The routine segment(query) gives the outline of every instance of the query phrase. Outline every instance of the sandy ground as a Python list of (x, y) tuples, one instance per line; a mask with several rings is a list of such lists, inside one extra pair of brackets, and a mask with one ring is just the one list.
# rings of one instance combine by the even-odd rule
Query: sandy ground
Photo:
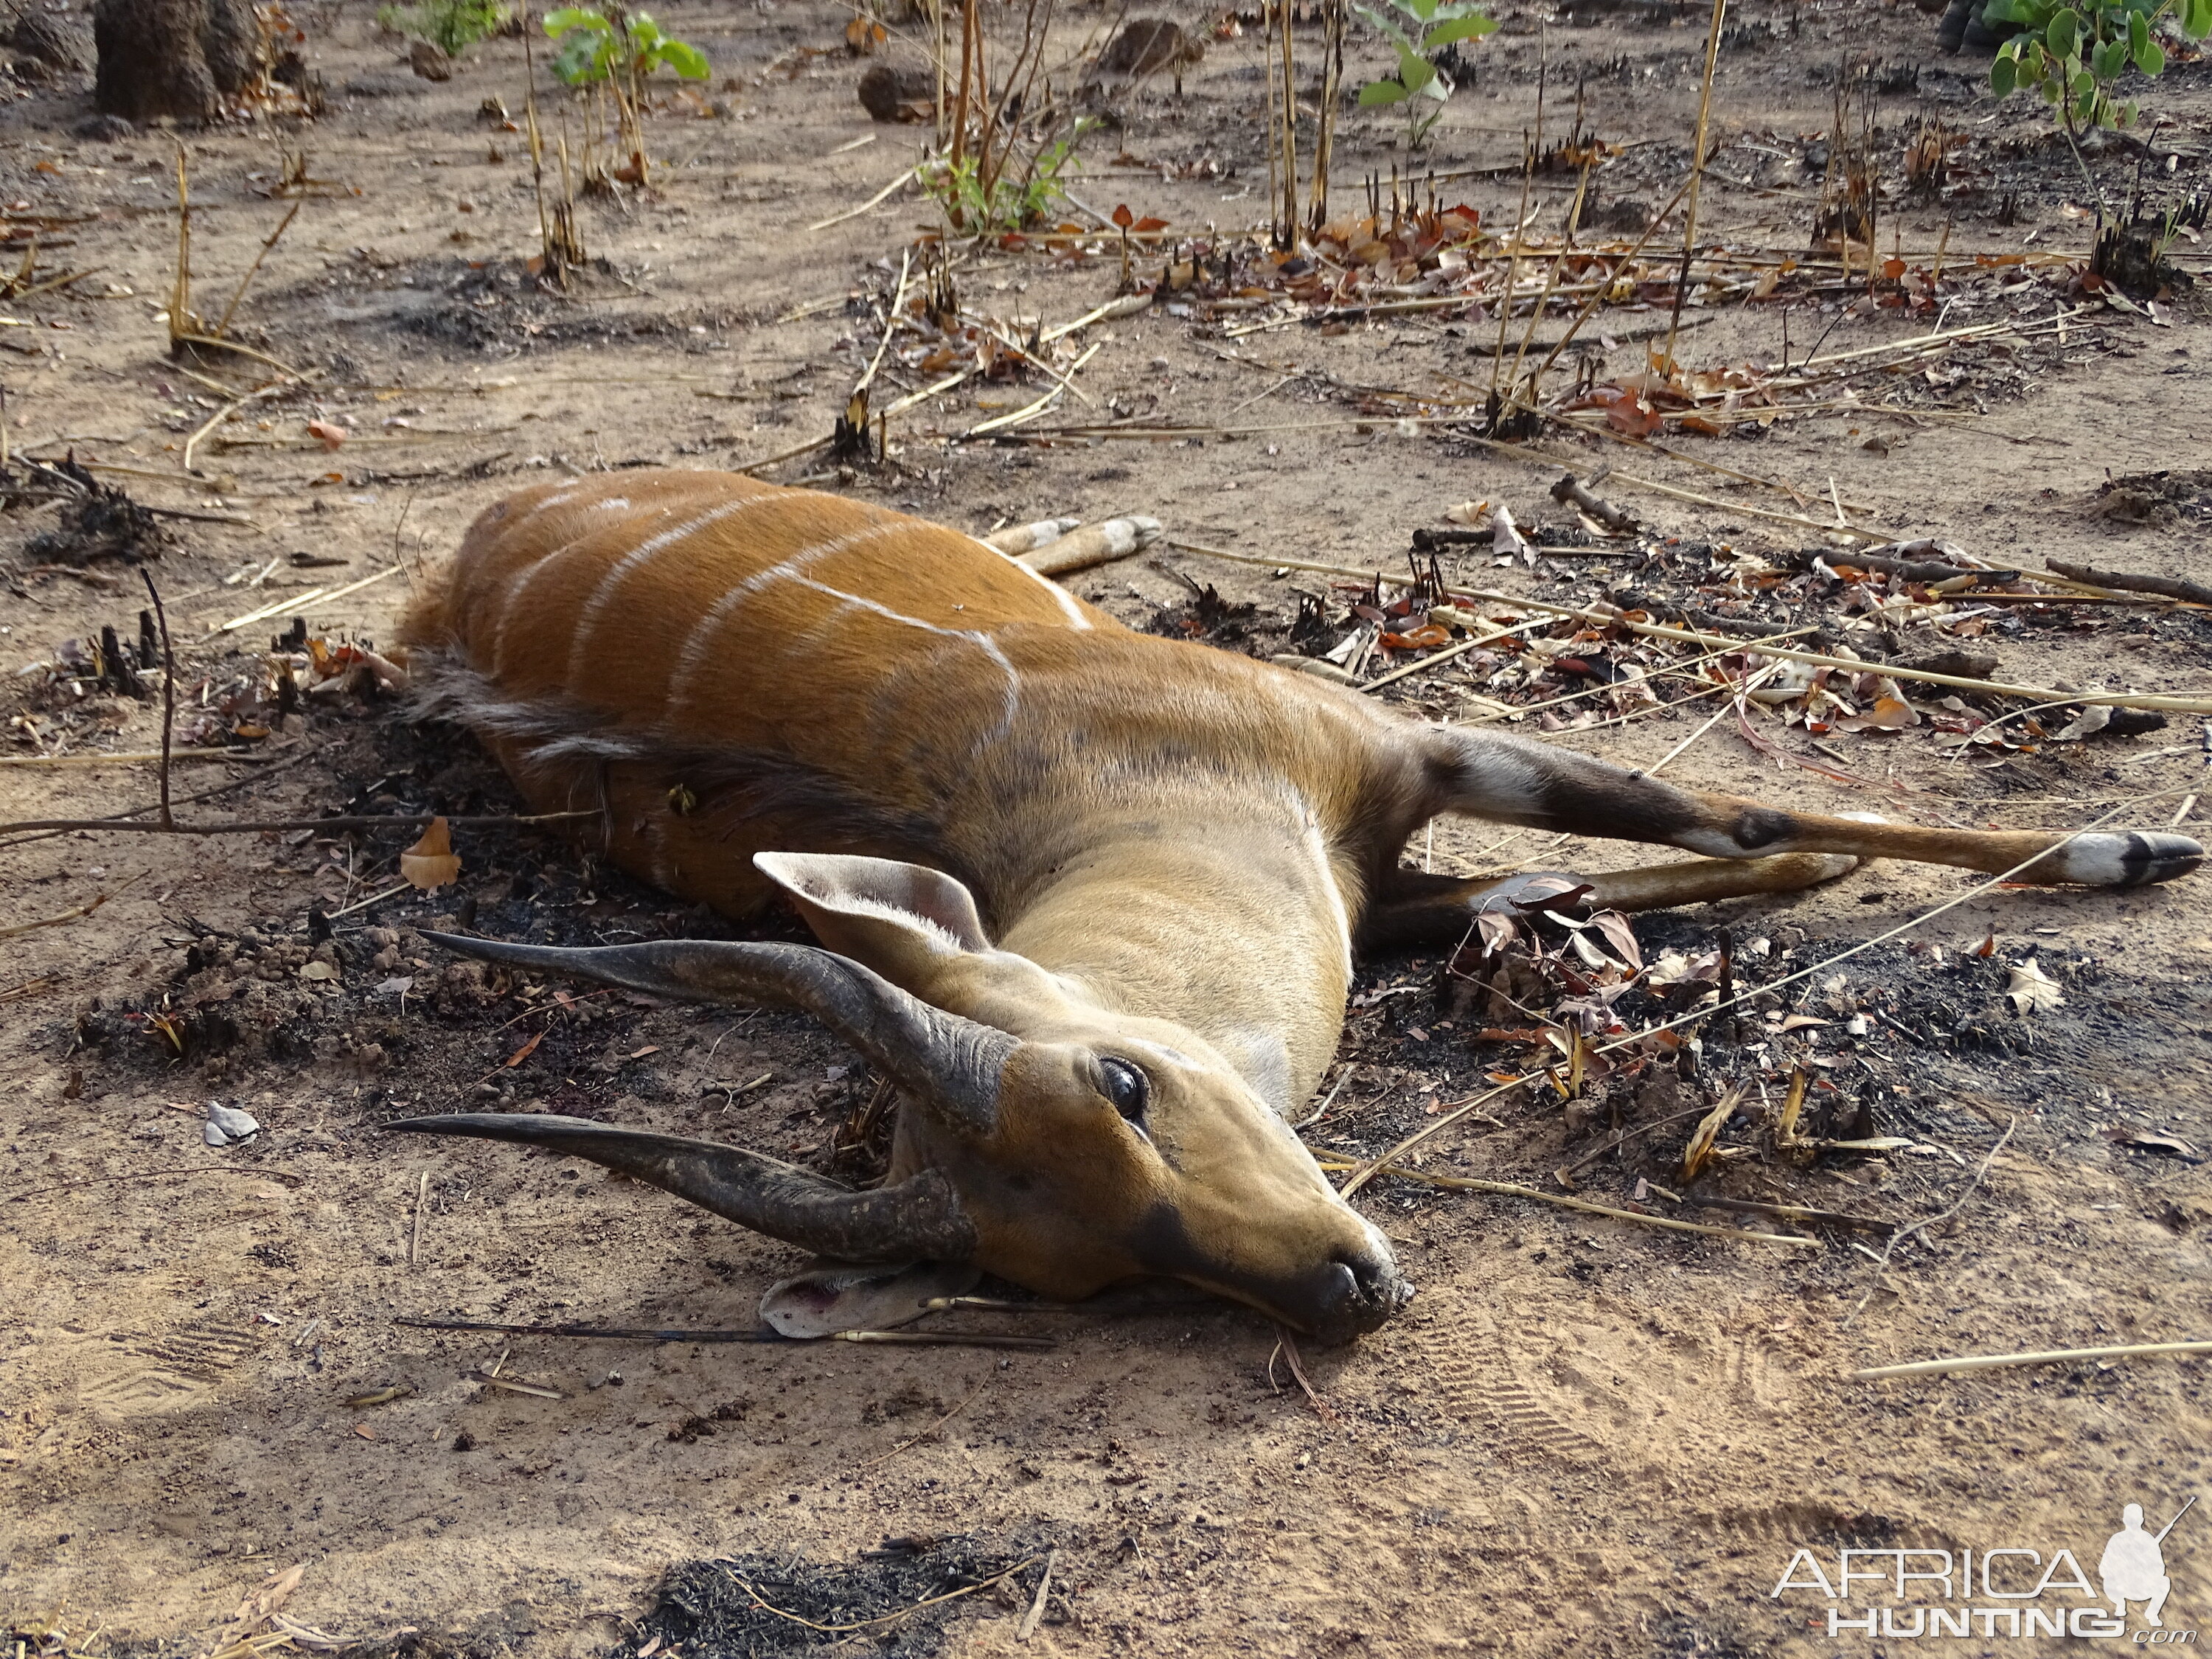
[[(1274, 1334), (1231, 1309), (1018, 1322), (1060, 1344), (1048, 1353), (583, 1342), (436, 1334), (395, 1316), (740, 1328), (794, 1254), (553, 1159), (399, 1141), (374, 1127), (489, 1100), (709, 1134), (811, 1157), (862, 1080), (820, 1032), (784, 1015), (632, 1007), (608, 1000), (532, 1005), (455, 969), (412, 930), (453, 923), (455, 892), (390, 900), (341, 920), (316, 981), (310, 907), (355, 903), (392, 885), (392, 836), (168, 840), (108, 833), (16, 842), (0, 863), (0, 926), (97, 913), (9, 938), (0, 974), (0, 1606), (27, 1632), (58, 1620), (86, 1652), (206, 1653), (243, 1598), (304, 1564), (285, 1612), (374, 1652), (636, 1653), (657, 1585), (674, 1563), (759, 1551), (841, 1564), (890, 1534), (1058, 1549), (1057, 1590), (1028, 1645), (1019, 1596), (974, 1597), (939, 1637), (884, 1638), (892, 1651), (1814, 1655), (1908, 1650), (1828, 1632), (1803, 1570), (1771, 1594), (1799, 1549), (2063, 1550), (2090, 1575), (2123, 1504), (2156, 1527), (2198, 1493), (2212, 1440), (2202, 1360), (2087, 1364), (1868, 1386), (1853, 1368), (1942, 1354), (2212, 1337), (2212, 902), (2205, 878), (2119, 894), (2001, 892), (1959, 908), (1804, 988), (1815, 1012), (1900, 1017), (1847, 1044), (1833, 1031), (1768, 1036), (1766, 1073), (1824, 1043), (1892, 1155), (1744, 1166), (1738, 1191), (1896, 1219), (1957, 1213), (1884, 1264), (1837, 1231), (1787, 1251), (1630, 1227), (1535, 1206), (1382, 1182), (1363, 1200), (1421, 1292), (1371, 1338), (1305, 1358), (1326, 1420), (1269, 1364)], [(180, 473), (181, 447), (223, 400), (179, 374), (156, 315), (171, 264), (173, 145), (76, 136), (82, 86), (46, 88), (0, 109), (0, 191), (38, 212), (82, 219), (44, 257), (99, 267), (72, 290), (8, 304), (0, 334), (14, 449), (143, 470), (110, 475), (172, 519), (155, 566), (180, 645), (179, 681), (217, 698), (297, 613), (330, 639), (388, 640), (410, 578), (210, 630), (292, 590), (443, 554), (469, 516), (519, 483), (637, 462), (743, 465), (826, 430), (874, 333), (844, 297), (881, 289), (936, 210), (909, 194), (817, 233), (911, 165), (914, 130), (871, 125), (839, 40), (844, 13), (676, 5), (664, 19), (713, 56), (724, 117), (664, 112), (650, 128), (678, 167), (646, 198), (580, 210), (590, 252), (614, 262), (589, 298), (533, 299), (513, 282), (537, 213), (518, 139), (478, 117), (487, 95), (519, 108), (520, 46), (483, 47), (450, 83), (417, 80), (352, 3), (307, 8), (330, 108), (307, 129), (264, 123), (187, 137), (203, 310), (227, 295), (282, 213), (261, 191), (303, 148), (313, 197), (240, 308), (244, 338), (323, 375), (309, 390), (246, 411)], [(1059, 512), (1158, 514), (1176, 535), (1285, 558), (1372, 567), (1401, 560), (1407, 532), (1466, 499), (1505, 500), (1528, 523), (1554, 473), (1424, 433), (1345, 389), (1486, 382), (1488, 329), (1428, 315), (1229, 337), (1167, 307), (1113, 325), (1080, 383), (1115, 413), (1281, 428), (1236, 440), (994, 448), (947, 441), (1036, 388), (962, 389), (891, 428), (890, 471), (812, 475), (975, 530)], [(2202, 464), (2212, 449), (2200, 302), (2178, 296), (2155, 319), (2104, 311), (2062, 341), (1966, 353), (1909, 385), (1862, 386), (1907, 410), (1802, 416), (1685, 453), (1798, 483), (1814, 506), (1832, 489), (1862, 520), (2031, 563), (2044, 556), (2212, 580), (2203, 521), (2100, 514), (2109, 477)], [(1802, 246), (1835, 64), (1848, 49), (1904, 68), (1875, 106), (1891, 158), (1923, 110), (1969, 134), (1983, 181), (1950, 204), (1894, 210), (1905, 246), (1990, 251), (2087, 245), (2079, 177), (2039, 117), (1976, 92), (1971, 64), (1926, 60), (1930, 19), (1857, 2), (1735, 10), (1713, 106), (1726, 155), (1705, 211), (1749, 242)], [(1639, 145), (1600, 198), (1663, 199), (1680, 179), (1703, 17), (1562, 15), (1511, 4), (1434, 143), (1435, 170), (1510, 167), (1542, 56), (1556, 124), (1583, 72), (1586, 123)], [(1848, 740), (1851, 766), (1918, 793), (1874, 804), (1928, 821), (2071, 827), (2122, 801), (2165, 823), (2208, 776), (2197, 721), (1974, 770), (1925, 731)], [(449, 734), (403, 726), (386, 706), (312, 697), (258, 760), (176, 768), (179, 794), (236, 782), (200, 813), (512, 807), (483, 757)], [(1195, 228), (1249, 227), (1265, 210), (1256, 34), (1217, 44), (1178, 104), (1164, 82), (1088, 145), (1083, 198)], [(1386, 960), (1363, 983), (1322, 1146), (1376, 1152), (1467, 1091), (1506, 1050), (1431, 1029), (1437, 963)], [(484, 932), (536, 921), (580, 939), (713, 930), (549, 836), (464, 832), (470, 914)], [(1767, 973), (1808, 964), (1959, 893), (1963, 876), (1891, 866), (1833, 890), (1643, 922), (1647, 947), (1764, 941)], [(2212, 687), (2207, 633), (2190, 618), (2087, 613), (1984, 643), (2006, 678), (2175, 690)], [(137, 577), (112, 562), (89, 580), (36, 568), (41, 507), (0, 520), (0, 660), (12, 675), (112, 622), (132, 634)], [(1788, 498), (1661, 459), (1579, 452), (1730, 504), (1644, 495), (1647, 521), (1682, 538), (1792, 549), (1810, 533), (1751, 510), (1797, 512)], [(1010, 319), (1068, 319), (1110, 296), (1112, 255), (990, 252), (963, 268), (969, 302)], [(1524, 1096), (1437, 1146), (1434, 1167), (1548, 1185), (1589, 1124)], [(158, 743), (159, 711), (9, 679), (9, 755)], [(147, 765), (0, 769), (8, 819), (100, 814), (150, 798)], [(1674, 764), (1681, 780), (1864, 811), (1868, 793), (1797, 769), (1775, 769), (1723, 725)], [(2161, 191), (2206, 181), (2212, 97), (2201, 64), (2177, 64), (2154, 104)], [(1282, 626), (1319, 580), (1176, 554), (1167, 562)], [(1789, 323), (1799, 354), (1898, 340), (1929, 325), (1817, 297)], [(2195, 1510), (2166, 1544), (2176, 1631), (2212, 1620), (2212, 1512)], [(1747, 307), (1692, 316), (1692, 368), (1772, 358), (1775, 313)], [(1170, 569), (1139, 561), (1075, 580), (1132, 622), (1182, 612), (1189, 595)], [(1447, 562), (1459, 579), (1588, 596), (1632, 573), (1604, 562), (1498, 571), (1486, 557)], [(1435, 854), (1603, 867), (1620, 847), (1501, 845), (1482, 825), (1440, 829)], [(1689, 714), (1559, 739), (1649, 764), (1695, 729)], [(1403, 161), (1394, 118), (1358, 116), (1340, 143), (1338, 188)], [(2031, 1022), (2005, 1008), (2003, 969), (2032, 949), (2067, 1004)], [(1679, 1130), (1648, 1161), (1603, 1159), (1583, 1175), (1600, 1201), (1665, 1181)], [(200, 1104), (219, 1098), (264, 1126), (254, 1144), (206, 1148)], [(2009, 302), (1993, 275), (1965, 285), (1949, 320), (1989, 319)], [(1518, 177), (1448, 184), (1510, 223)], [(2040, 1651), (1998, 1618), (1945, 1650)], [(1053, 37), (1071, 58), (1112, 20), (1064, 11)], [(559, 1400), (489, 1390), (464, 1373), (502, 1365)], [(1462, 692), (1415, 681), (1408, 706), (1456, 712)], [(2116, 192), (2137, 166), (2117, 146), (2094, 164)], [(335, 454), (304, 434), (312, 418), (356, 434)]]

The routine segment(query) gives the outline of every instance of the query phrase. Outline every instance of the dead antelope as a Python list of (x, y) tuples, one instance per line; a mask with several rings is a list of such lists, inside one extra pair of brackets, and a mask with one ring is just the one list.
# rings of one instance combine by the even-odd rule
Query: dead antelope
[(981, 540), (869, 505), (708, 471), (652, 471), (539, 486), (489, 508), (408, 624), (424, 706), (477, 732), (538, 811), (591, 807), (614, 860), (662, 888), (739, 917), (783, 895), (821, 944), (672, 942), (574, 951), (447, 938), (456, 951), (682, 999), (772, 1000), (814, 1014), (897, 1085), (902, 1099), (887, 1184), (860, 1193), (747, 1151), (552, 1115), (471, 1115), (413, 1120), (393, 1127), (540, 1144), (623, 1170), (773, 1237), (846, 1261), (963, 1261), (1052, 1297), (1079, 1298), (1133, 1275), (1170, 1275), (1244, 1301), (1300, 1329), (1334, 1340), (1378, 1326), (1411, 1295), (1382, 1235), (1337, 1196), (1289, 1126), (1336, 1050), (1356, 949), (1454, 942), (1504, 887), (1402, 869), (1407, 838), (1438, 813), (1686, 848), (1703, 859), (1599, 876), (1587, 902), (1632, 909), (1802, 887), (1882, 857), (2002, 872), (2037, 856), (2032, 879), (2117, 885), (2165, 881), (2197, 867), (2202, 849), (2178, 835), (1937, 830), (1807, 814), (1680, 787), (1535, 741), (1411, 720), (1351, 690), (1229, 653), (1137, 634)]

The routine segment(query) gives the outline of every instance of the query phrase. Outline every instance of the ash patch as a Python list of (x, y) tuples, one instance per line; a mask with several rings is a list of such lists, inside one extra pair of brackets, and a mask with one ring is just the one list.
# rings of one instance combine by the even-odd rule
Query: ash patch
[[(667, 1571), (654, 1607), (641, 1620), (634, 1639), (612, 1650), (608, 1659), (627, 1659), (658, 1636), (664, 1648), (681, 1644), (688, 1659), (761, 1659), (862, 1639), (885, 1655), (929, 1656), (943, 1651), (952, 1626), (988, 1607), (1005, 1617), (1025, 1612), (1043, 1572), (1046, 1552), (1064, 1541), (1053, 1528), (1037, 1527), (1004, 1537), (969, 1534), (935, 1539), (890, 1539), (850, 1565), (816, 1564), (797, 1556), (750, 1553), (678, 1564)], [(1065, 1624), (1070, 1614), (1056, 1589), (1049, 1596), (1043, 1623)], [(1054, 1573), (1055, 1586), (1067, 1582), (1063, 1570)], [(1006, 1574), (987, 1590), (974, 1587)]]
[(367, 248), (356, 251), (354, 265), (287, 298), (307, 301), (337, 323), (385, 327), (460, 350), (511, 356), (532, 348), (580, 343), (620, 342), (685, 335), (692, 319), (626, 307), (619, 311), (604, 308), (612, 302), (651, 297), (604, 257), (574, 269), (565, 292), (546, 287), (523, 258), (506, 257), (474, 260), (456, 257), (398, 261)]
[(2212, 524), (2212, 468), (2132, 474), (2106, 482), (2096, 490), (2096, 513), (2104, 519), (2166, 529), (2181, 524)]
[(24, 557), (34, 562), (81, 568), (107, 557), (135, 563), (159, 556), (171, 541), (155, 514), (131, 499), (123, 489), (104, 484), (71, 458), (51, 465), (46, 471), (75, 483), (81, 493), (62, 508), (60, 527), (33, 536), (23, 546)]

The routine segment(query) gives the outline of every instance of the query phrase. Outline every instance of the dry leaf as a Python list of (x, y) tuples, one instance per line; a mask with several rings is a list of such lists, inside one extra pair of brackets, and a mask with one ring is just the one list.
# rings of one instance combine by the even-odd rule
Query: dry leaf
[(2057, 742), (2077, 741), (2102, 731), (2111, 723), (2115, 712), (2112, 706), (2105, 704), (2087, 705), (2063, 728), (2051, 734), (2051, 740)]
[(2009, 968), (2006, 996), (2017, 1017), (2025, 1017), (2032, 1013), (2046, 1012), (2063, 1006), (2065, 1000), (2059, 986), (2044, 972), (2036, 958), (2031, 957)]
[(401, 876), (416, 889), (433, 890), (457, 880), (461, 866), (460, 858), (453, 853), (447, 821), (441, 816), (434, 819), (417, 842), (399, 854), (398, 865)]
[(2171, 1153), (2193, 1161), (2197, 1156), (2195, 1146), (2179, 1138), (2146, 1131), (2123, 1121), (2106, 1127), (2100, 1131), (2101, 1137), (2112, 1143)]
[(541, 1030), (520, 1047), (503, 1064), (503, 1068), (512, 1068), (517, 1066), (530, 1056), (544, 1041), (545, 1032)]
[(1873, 709), (1865, 714), (1840, 718), (1834, 723), (1838, 729), (1855, 732), (1898, 732), (1919, 725), (1921, 715), (1901, 698), (1884, 696), (1878, 698)]
[(350, 434), (347, 428), (333, 422), (317, 420), (307, 422), (307, 430), (310, 435), (320, 441), (326, 449), (334, 451), (339, 447)]
[(1632, 971), (1644, 968), (1644, 958), (1632, 927), (1625, 915), (1614, 911), (1601, 911), (1592, 915), (1590, 922), (1606, 939)]
[(1717, 1135), (1741, 1101), (1744, 1091), (1739, 1086), (1728, 1091), (1694, 1129), (1685, 1148), (1680, 1168), (1680, 1180), (1686, 1183), (1692, 1182), (1712, 1158)]
[(310, 981), (335, 981), (340, 977), (340, 970), (331, 963), (312, 959), (300, 967), (297, 971), (299, 978)]
[(1469, 501), (1456, 504), (1446, 509), (1443, 516), (1449, 522), (1463, 526), (1475, 526), (1486, 520), (1491, 511), (1490, 502)]

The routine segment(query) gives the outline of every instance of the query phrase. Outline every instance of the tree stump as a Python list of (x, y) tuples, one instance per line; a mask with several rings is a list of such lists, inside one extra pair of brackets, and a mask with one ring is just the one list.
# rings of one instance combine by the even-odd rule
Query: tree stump
[(215, 119), (221, 112), (223, 99), (244, 92), (264, 70), (265, 47), (251, 0), (99, 0), (93, 21), (97, 59), (94, 99), (99, 111), (143, 124), (167, 117), (194, 124)]

